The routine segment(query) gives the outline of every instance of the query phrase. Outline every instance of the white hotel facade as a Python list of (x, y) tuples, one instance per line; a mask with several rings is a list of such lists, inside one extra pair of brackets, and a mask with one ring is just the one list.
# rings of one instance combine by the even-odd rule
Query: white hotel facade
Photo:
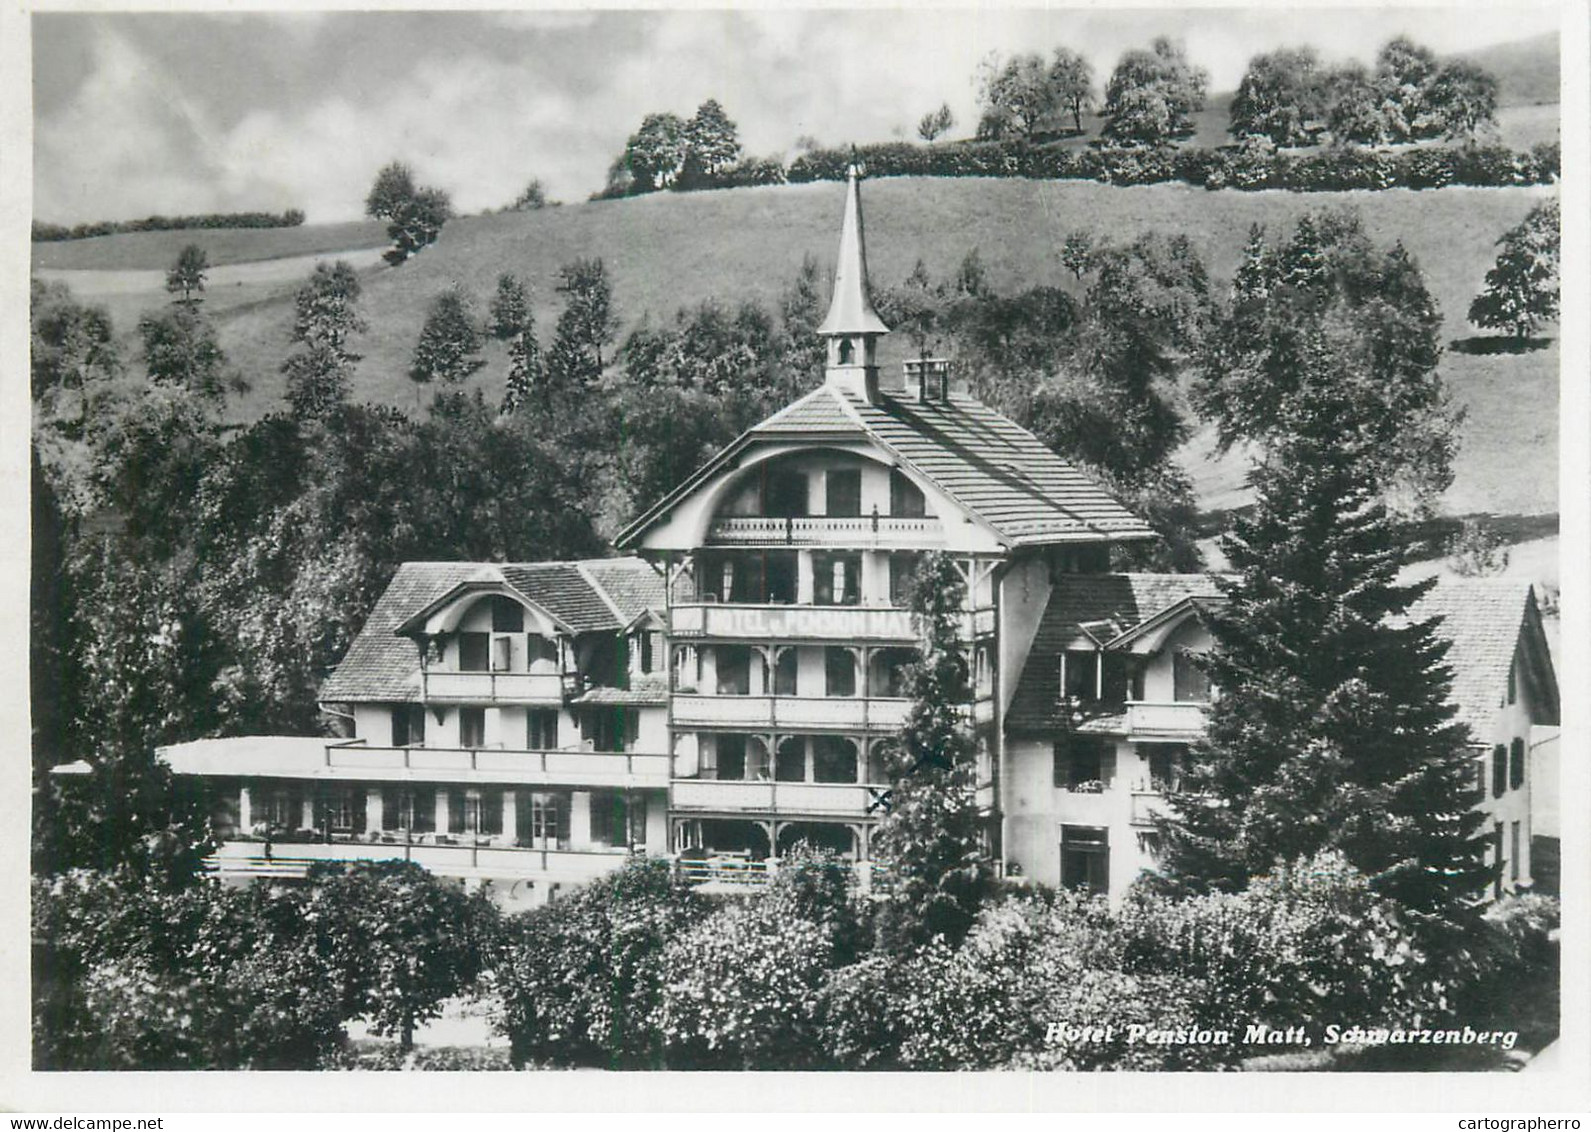
[[(207, 779), (223, 844), (214, 866), (234, 876), (300, 874), (313, 860), (408, 859), (534, 903), (612, 868), (633, 852), (671, 856), (696, 875), (756, 880), (798, 841), (832, 848), (866, 868), (886, 786), (879, 750), (905, 720), (904, 674), (918, 637), (901, 599), (903, 583), (926, 550), (950, 554), (968, 583), (963, 629), (973, 673), (979, 797), (991, 850), (1009, 873), (1120, 895), (1155, 854), (1150, 819), (1170, 790), (1212, 693), (1188, 657), (1209, 645), (1198, 612), (1219, 593), (1207, 576), (1109, 574), (1110, 547), (1154, 537), (1146, 523), (1025, 430), (952, 387), (945, 362), (908, 362), (904, 378), (886, 383), (875, 360), (885, 327), (869, 300), (859, 185), (848, 183), (822, 385), (745, 433), (618, 536), (622, 557), (571, 563), (405, 563), (320, 696), (347, 738), (254, 737), (182, 743), (163, 752), (177, 773)], [(1497, 580), (1439, 587), (1428, 600), (1454, 630), (1455, 699), (1474, 731), (1502, 886), (1529, 883), (1531, 789), (1527, 753), (1557, 721), (1557, 688), (1530, 588)]]

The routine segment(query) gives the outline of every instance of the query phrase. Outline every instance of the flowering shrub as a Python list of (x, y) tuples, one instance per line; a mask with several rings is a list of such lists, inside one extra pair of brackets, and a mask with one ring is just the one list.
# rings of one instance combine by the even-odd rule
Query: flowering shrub
[(1327, 852), (1256, 879), (1243, 893), (1207, 895), (1176, 901), (1135, 891), (1120, 917), (1131, 971), (1179, 973), (1204, 984), (1213, 1016), (1280, 1027), (1354, 1019), (1398, 1021), (1445, 1010), (1457, 976), (1428, 952), (1397, 905), (1372, 893), (1366, 880), (1336, 852)]

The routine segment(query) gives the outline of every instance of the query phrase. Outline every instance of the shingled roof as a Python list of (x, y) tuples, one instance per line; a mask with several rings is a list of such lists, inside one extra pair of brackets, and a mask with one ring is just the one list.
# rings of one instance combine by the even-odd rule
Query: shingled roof
[(1127, 630), (1188, 597), (1219, 598), (1220, 592), (1213, 576), (1189, 574), (1121, 573), (1059, 575), (1042, 617), (1007, 716), (1007, 728), (1019, 732), (1050, 730), (1061, 725), (1060, 690), (1060, 657), (1066, 646), (1084, 632), (1084, 626), (1106, 621), (1114, 622), (1119, 632)]
[(790, 437), (809, 441), (818, 436), (866, 439), (931, 483), (1012, 546), (1071, 541), (1132, 540), (1154, 537), (1152, 529), (1093, 479), (1057, 455), (1031, 433), (971, 397), (953, 394), (948, 400), (927, 402), (883, 393), (873, 405), (831, 385), (823, 385), (752, 428), (619, 535), (619, 547), (634, 545), (648, 526), (754, 442)]
[(638, 559), (603, 559), (578, 562), (516, 564), (412, 562), (401, 565), (336, 670), (322, 687), (319, 699), (331, 703), (411, 701), (419, 697), (419, 658), (415, 644), (395, 632), (400, 625), (467, 582), (503, 582), (541, 606), (576, 633), (621, 630), (647, 609), (663, 606), (662, 581), (651, 567)]
[(1515, 578), (1443, 578), (1408, 610), (1409, 620), (1441, 619), (1436, 632), (1452, 642), (1445, 662), (1453, 671), (1452, 701), (1458, 709), (1459, 721), (1469, 724), (1477, 741), (1485, 742), (1498, 710), (1504, 706), (1509, 672), (1518, 648), (1525, 663), (1524, 677), (1533, 681), (1541, 709), (1547, 717), (1536, 722), (1556, 723), (1559, 717), (1557, 688), (1532, 586)]

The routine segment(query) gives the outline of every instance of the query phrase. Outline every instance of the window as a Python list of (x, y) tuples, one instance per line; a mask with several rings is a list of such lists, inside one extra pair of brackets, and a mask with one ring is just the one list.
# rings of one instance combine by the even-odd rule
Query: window
[(299, 829), (303, 817), (301, 799), (297, 790), (290, 787), (278, 787), (267, 792), (265, 796), (265, 813), (267, 822), (272, 826), (283, 829)]
[(655, 664), (653, 633), (643, 631), (637, 635), (636, 650), (638, 671), (643, 674), (650, 674)]
[(746, 737), (742, 735), (721, 735), (716, 738), (716, 753), (717, 779), (722, 780), (738, 781), (745, 779), (746, 749)]
[(856, 749), (850, 741), (836, 736), (817, 736), (812, 741), (814, 761), (814, 781), (822, 783), (853, 783), (857, 781), (857, 762)]
[(752, 660), (752, 650), (747, 646), (724, 645), (716, 648), (717, 695), (750, 695), (750, 675)]
[(1153, 744), (1140, 746), (1140, 750), (1147, 751), (1151, 790), (1158, 793), (1174, 793), (1179, 791), (1183, 772), (1189, 760), (1189, 748), (1183, 744)]
[(485, 746), (485, 709), (481, 707), (467, 707), (459, 709), (459, 724), (460, 746), (467, 748), (480, 748)]
[(1507, 784), (1507, 750), (1503, 744), (1494, 745), (1492, 756), (1492, 792), (1494, 797), (1500, 797), (1505, 793)]
[(530, 672), (542, 674), (557, 673), (559, 666), (559, 656), (557, 640), (532, 634), (527, 637), (527, 659)]
[(1108, 829), (1097, 827), (1063, 825), (1061, 847), (1061, 882), (1064, 887), (1082, 889), (1095, 894), (1107, 894), (1109, 886), (1109, 852)]
[(1053, 749), (1052, 782), (1056, 788), (1085, 793), (1101, 792), (1108, 787), (1114, 776), (1115, 756), (1113, 748), (1101, 739), (1073, 735), (1056, 742)]
[(1179, 649), (1173, 652), (1173, 666), (1174, 698), (1176, 702), (1208, 702), (1210, 698), (1210, 683), (1207, 675), (1200, 666), (1196, 655)]
[(393, 747), (423, 746), (425, 738), (425, 711), (421, 705), (398, 705), (391, 709), (392, 743)]
[(870, 687), (871, 694), (883, 697), (904, 697), (908, 694), (909, 668), (919, 659), (916, 650), (901, 648), (887, 648), (878, 650), (873, 654)]
[(590, 740), (595, 751), (611, 753), (618, 753), (627, 750), (627, 740), (635, 734), (635, 722), (630, 711), (619, 707), (594, 709), (585, 716), (585, 737)]
[(1062, 690), (1063, 696), (1093, 703), (1098, 697), (1097, 675), (1098, 653), (1094, 651), (1068, 650), (1063, 655), (1063, 683)]
[(829, 470), (826, 474), (826, 496), (825, 511), (828, 516), (839, 517), (856, 517), (861, 515), (861, 473), (859, 469)]
[(797, 601), (799, 565), (797, 553), (788, 551), (768, 551), (761, 556), (762, 574), (762, 589), (761, 600), (778, 604), (793, 604)]
[(814, 553), (813, 558), (814, 580), (814, 603), (820, 605), (854, 605), (860, 602), (859, 586), (861, 561), (860, 553)]
[(366, 794), (364, 788), (344, 787), (325, 788), (316, 800), (316, 827), (334, 832), (350, 834), (364, 831), (366, 827)]
[(521, 791), (516, 794), (516, 841), (523, 846), (548, 849), (568, 849), (570, 836), (570, 810), (568, 797), (559, 793)]
[(1122, 654), (1113, 652), (1101, 653), (1102, 674), (1102, 700), (1107, 703), (1121, 704), (1127, 699), (1130, 682), (1130, 658)]
[(888, 559), (889, 567), (889, 591), (891, 604), (897, 607), (904, 607), (907, 603), (907, 597), (910, 584), (921, 561), (921, 555), (913, 552), (891, 554)]
[(927, 514), (924, 495), (914, 482), (897, 469), (892, 469), (890, 475), (890, 514), (896, 517), (923, 517)]
[(1511, 881), (1518, 882), (1521, 874), (1520, 860), (1521, 856), (1521, 824), (1518, 820), (1510, 823), (1509, 858), (1509, 873)]
[(490, 634), (477, 632), (460, 632), (459, 637), (459, 671), (474, 672), (488, 671), (490, 658)]
[[(591, 794), (590, 807), (591, 840), (595, 843), (616, 847), (628, 847), (632, 842), (633, 817), (632, 812), (638, 804), (644, 814), (644, 801), (633, 805), (623, 793), (613, 791), (596, 791)], [(644, 831), (644, 818), (641, 826)]]
[(524, 631), (524, 608), (516, 600), (500, 595), (491, 597), (492, 631), (498, 633), (516, 633)]
[(804, 738), (796, 737), (784, 740), (777, 748), (775, 774), (776, 781), (789, 782), (800, 782), (806, 780), (806, 742)]
[(500, 834), (502, 829), (503, 793), (497, 789), (468, 789), (456, 788), (448, 791), (448, 832), (456, 834), (474, 834), (489, 836)]
[(825, 647), (825, 670), (826, 682), (825, 695), (832, 697), (850, 697), (856, 695), (856, 664), (854, 655), (846, 647)]
[(559, 744), (559, 713), (556, 709), (532, 708), (527, 711), (526, 748), (533, 750), (556, 750)]
[(798, 694), (798, 679), (799, 657), (798, 650), (792, 646), (778, 651), (774, 672), (774, 694), (781, 696), (793, 696)]
[(1522, 738), (1517, 737), (1512, 740), (1509, 751), (1509, 784), (1511, 788), (1518, 789), (1523, 786), (1525, 779), (1525, 745)]
[(764, 509), (767, 516), (780, 517), (805, 517), (808, 513), (808, 483), (806, 474), (799, 471), (775, 469), (766, 473)]
[(1494, 855), (1494, 898), (1500, 898), (1502, 894), (1502, 883), (1504, 859), (1504, 824), (1499, 821), (1494, 823), (1493, 837)]
[(1487, 790), (1487, 758), (1484, 753), (1475, 760), (1475, 799), (1477, 803), (1485, 799)]
[(417, 833), (426, 833), (435, 831), (435, 801), (434, 792), (430, 790), (408, 790), (396, 788), (383, 789), (383, 813), (382, 828), (386, 830), (401, 830)]

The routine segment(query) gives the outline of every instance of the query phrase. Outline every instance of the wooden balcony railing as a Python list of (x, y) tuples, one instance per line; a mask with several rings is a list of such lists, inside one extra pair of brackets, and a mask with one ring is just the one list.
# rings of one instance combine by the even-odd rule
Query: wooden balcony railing
[(1127, 706), (1127, 728), (1130, 736), (1161, 737), (1180, 739), (1198, 739), (1205, 733), (1208, 704), (1197, 702), (1156, 702), (1128, 701)]
[(942, 523), (935, 517), (895, 517), (868, 515), (853, 517), (721, 517), (712, 521), (707, 533), (707, 544), (717, 546), (828, 546), (852, 548), (875, 548), (930, 549), (942, 547), (945, 541)]
[(659, 753), (619, 753), (576, 750), (539, 750), (494, 748), (377, 747), (357, 742), (326, 745), (325, 765), (337, 777), (375, 780), (413, 780), (432, 773), (440, 777), (466, 776), (457, 780), (532, 785), (581, 785), (647, 787), (664, 787), (668, 780), (668, 755)]
[[(821, 641), (914, 643), (919, 636), (910, 611), (890, 606), (839, 606), (697, 602), (674, 605), (670, 610), (670, 631), (674, 637), (740, 640), (795, 641), (806, 640)], [(995, 616), (993, 608), (982, 608), (964, 613), (962, 631), (965, 637), (986, 636), (995, 631)]]
[(670, 806), (673, 812), (720, 812), (839, 816), (859, 818), (882, 817), (888, 808), (887, 786), (879, 784), (824, 783), (694, 779), (675, 779), (671, 785)]
[(422, 697), (429, 702), (509, 702), (555, 706), (561, 704), (575, 685), (559, 673), (525, 673), (482, 671), (476, 672), (441, 671), (432, 669), (422, 671)]
[(682, 727), (703, 727), (766, 728), (799, 727), (897, 730), (903, 726), (912, 701), (902, 698), (758, 696), (676, 694), (673, 698), (673, 724)]
[(314, 863), (398, 860), (412, 861), (442, 875), (542, 878), (575, 883), (593, 879), (619, 867), (630, 854), (628, 849), (567, 850), (485, 845), (392, 844), (348, 841), (328, 844), (283, 844), (266, 857), (260, 843), (249, 841), (229, 841), (203, 863), (207, 870), (223, 876), (278, 876), (301, 877)]

